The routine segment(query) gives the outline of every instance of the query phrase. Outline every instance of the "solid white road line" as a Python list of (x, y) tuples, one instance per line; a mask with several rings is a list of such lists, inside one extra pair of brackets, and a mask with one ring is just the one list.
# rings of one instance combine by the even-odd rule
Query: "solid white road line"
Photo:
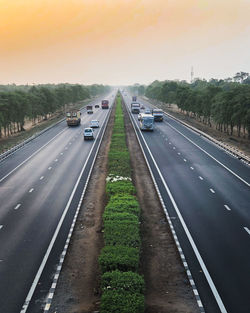
[(225, 208), (229, 211), (231, 211), (230, 207), (228, 205), (224, 205)]
[(246, 227), (244, 227), (245, 231), (250, 235), (250, 230)]
[(42, 176), (41, 175), (40, 180), (43, 180), (44, 176)]
[(203, 177), (199, 176), (199, 179), (202, 180), (203, 180)]
[(250, 187), (250, 183), (246, 181), (241, 177), (235, 173), (235, 172), (230, 169), (225, 165), (214, 157), (209, 153), (198, 145), (185, 135), (178, 130), (173, 126), (168, 123), (169, 126), (176, 131), (185, 138), (199, 149), (209, 156), (210, 157), (219, 164), (236, 177), (249, 187)]
[[(24, 313), (27, 311), (29, 304), (34, 292), (46, 263), (52, 249), (55, 241), (60, 230), (65, 217), (67, 213), (75, 193), (78, 186), (83, 173), (94, 148), (95, 144), (93, 144), (90, 151), (88, 156), (81, 171), (74, 187), (68, 201), (66, 206), (63, 212), (50, 243), (44, 256), (37, 273), (32, 284), (21, 310), (20, 313)], [(103, 131), (103, 134), (99, 143), (99, 147), (100, 146), (104, 133)], [(111, 114), (108, 114), (105, 119), (106, 122), (106, 119)], [(97, 136), (96, 140), (97, 139), (100, 133), (98, 132)], [(56, 274), (55, 277), (56, 279)]]
[(29, 191), (29, 193), (32, 193), (34, 190), (34, 188), (31, 188)]
[[(227, 313), (226, 309), (218, 292), (211, 277), (201, 256), (197, 247), (181, 214), (177, 205), (167, 184), (155, 160), (149, 148), (143, 135), (141, 135), (145, 145), (157, 170), (161, 180), (165, 188), (178, 216), (184, 230), (192, 247), (204, 274), (207, 280), (211, 290), (221, 311), (221, 313)], [(135, 122), (137, 128), (139, 127), (138, 126)]]
[(39, 152), (45, 147), (52, 141), (57, 137), (63, 132), (67, 129), (65, 129), (63, 130), (55, 136), (44, 145), (35, 152), (32, 155), (22, 162), (16, 167), (11, 171), (10, 172), (0, 179), (0, 183), (1, 182), (5, 179), (16, 170), (21, 166), (24, 164), (35, 155)]
[(20, 203), (18, 204), (14, 207), (14, 210), (20, 209), (18, 208), (22, 205)]
[(216, 193), (215, 192), (211, 187), (210, 190), (212, 193)]

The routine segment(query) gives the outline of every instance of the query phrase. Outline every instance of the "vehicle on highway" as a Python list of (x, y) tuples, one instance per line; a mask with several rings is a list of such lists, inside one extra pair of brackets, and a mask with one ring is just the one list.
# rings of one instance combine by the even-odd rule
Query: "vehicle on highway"
[(144, 113), (139, 113), (138, 116), (138, 121), (140, 121), (142, 116)]
[(88, 105), (87, 108), (87, 113), (89, 114), (93, 114), (93, 106), (92, 105)]
[(94, 133), (93, 129), (89, 127), (90, 128), (85, 128), (84, 131), (84, 140), (93, 140), (94, 138)]
[(151, 110), (149, 109), (145, 109), (144, 114), (150, 114), (151, 116)]
[(76, 126), (80, 125), (81, 121), (81, 114), (80, 110), (71, 110), (66, 113), (66, 121), (68, 126)]
[(100, 108), (99, 104), (97, 104), (96, 103), (95, 108)]
[(152, 115), (154, 116), (154, 120), (157, 121), (158, 121), (162, 122), (163, 120), (163, 111), (160, 109), (152, 109)]
[(102, 109), (109, 109), (109, 101), (107, 100), (102, 100), (101, 105)]
[(137, 96), (132, 96), (132, 101), (135, 102), (137, 101)]
[(140, 103), (138, 103), (132, 102), (131, 105), (131, 112), (134, 114), (139, 114), (140, 112)]
[(90, 127), (93, 128), (99, 128), (99, 121), (97, 120), (92, 120), (90, 123)]
[(145, 109), (145, 107), (142, 103), (141, 108), (141, 109)]
[(141, 130), (148, 130), (153, 131), (154, 129), (154, 117), (152, 115), (148, 114), (141, 114), (139, 125)]

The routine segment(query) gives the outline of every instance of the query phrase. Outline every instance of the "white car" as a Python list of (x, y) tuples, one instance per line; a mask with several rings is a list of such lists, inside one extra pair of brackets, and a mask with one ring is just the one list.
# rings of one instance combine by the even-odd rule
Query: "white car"
[(143, 113), (147, 114), (151, 114), (151, 110), (149, 109), (145, 109), (145, 112)]
[(91, 128), (99, 128), (99, 121), (97, 120), (91, 120), (90, 125)]
[(85, 128), (84, 131), (84, 140), (93, 140), (94, 138), (94, 132), (92, 128)]

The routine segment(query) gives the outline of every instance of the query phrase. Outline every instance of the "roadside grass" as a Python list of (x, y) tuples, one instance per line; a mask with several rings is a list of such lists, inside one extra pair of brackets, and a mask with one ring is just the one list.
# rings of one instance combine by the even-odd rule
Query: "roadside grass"
[(138, 274), (139, 262), (141, 245), (140, 230), (140, 209), (139, 204), (136, 198), (136, 190), (131, 179), (130, 156), (126, 143), (126, 138), (122, 108), (120, 95), (118, 93), (114, 127), (108, 157), (108, 176), (106, 180), (106, 191), (109, 201), (105, 208), (103, 216), (104, 234), (104, 246), (99, 257), (99, 264), (102, 271), (101, 287), (102, 291), (100, 310), (101, 313), (140, 313), (144, 312), (144, 295), (145, 285), (143, 277)]

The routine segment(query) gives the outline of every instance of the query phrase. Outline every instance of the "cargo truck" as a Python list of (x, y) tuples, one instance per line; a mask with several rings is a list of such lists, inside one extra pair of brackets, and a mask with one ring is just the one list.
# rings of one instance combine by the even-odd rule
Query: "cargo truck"
[(68, 126), (76, 126), (80, 125), (81, 121), (81, 114), (80, 110), (71, 110), (66, 113), (66, 121)]
[(154, 116), (154, 120), (157, 121), (161, 121), (159, 122), (163, 121), (163, 111), (160, 109), (152, 109), (152, 115)]
[(109, 101), (107, 100), (102, 100), (101, 105), (102, 109), (109, 109)]
[(87, 113), (89, 114), (93, 114), (93, 106), (91, 105), (87, 105), (86, 109), (87, 107)]
[(132, 102), (131, 105), (131, 113), (135, 114), (139, 114), (140, 112), (140, 103), (136, 103)]

